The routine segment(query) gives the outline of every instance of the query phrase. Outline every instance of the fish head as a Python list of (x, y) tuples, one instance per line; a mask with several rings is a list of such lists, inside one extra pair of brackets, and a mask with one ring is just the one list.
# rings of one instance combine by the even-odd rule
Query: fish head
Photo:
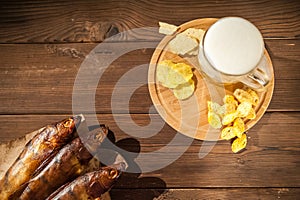
[(76, 128), (77, 127), (78, 127), (81, 121), (81, 117), (79, 116), (74, 116), (63, 120), (57, 124), (57, 128), (58, 128), (62, 131), (60, 132), (68, 133), (72, 133)]
[(79, 125), (81, 121), (81, 117), (79, 116), (74, 116), (65, 119), (55, 124), (56, 130), (57, 130), (55, 134), (56, 135), (53, 135), (51, 140), (56, 143), (63, 143), (73, 137), (76, 131), (75, 130), (78, 125), (79, 127)]
[(109, 183), (118, 179), (122, 172), (123, 171), (124, 171), (126, 164), (122, 162), (115, 164), (105, 167), (102, 168), (102, 173), (103, 179), (101, 180), (105, 182), (102, 183), (107, 183), (106, 186), (109, 186)]
[(121, 162), (122, 163), (119, 163), (104, 167), (102, 167), (101, 171), (101, 181), (104, 187), (106, 188), (110, 188), (115, 182), (119, 177), (121, 174), (123, 170), (124, 172), (125, 167), (125, 163)]
[(88, 194), (94, 198), (96, 198), (100, 196), (104, 193), (108, 191), (116, 182), (120, 175), (122, 171), (122, 167), (123, 169), (125, 165), (124, 163), (118, 163), (120, 164), (115, 164), (110, 166), (104, 167), (101, 168), (101, 170), (91, 173), (89, 189), (87, 192), (88, 192)]
[(107, 127), (103, 125), (101, 125), (100, 128), (98, 128), (84, 134), (80, 135), (80, 137), (85, 146), (91, 153), (95, 153), (105, 139), (107, 138), (108, 132), (109, 131)]

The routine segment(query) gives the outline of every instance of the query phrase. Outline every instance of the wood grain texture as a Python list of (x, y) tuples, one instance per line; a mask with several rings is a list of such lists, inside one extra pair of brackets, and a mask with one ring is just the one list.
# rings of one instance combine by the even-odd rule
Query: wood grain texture
[(148, 0), (138, 1), (133, 0), (125, 1), (119, 0), (115, 1), (105, 0), (100, 1), (92, 0), (94, 1), (77, 0), (72, 2), (65, 0), (63, 1), (48, 1), (44, 2), (38, 1), (15, 1), (2, 3), (0, 9), (0, 25), (1, 29), (0, 38), (0, 43), (35, 43), (80, 42), (99, 42), (114, 34), (134, 28), (151, 26), (156, 28), (159, 21), (164, 21), (178, 25), (190, 20), (198, 18), (214, 17), (218, 18), (226, 16), (241, 16), (250, 20), (261, 30), (265, 38), (299, 38), (300, 32), (300, 15), (299, 17), (300, 5), (296, 0), (284, 1), (286, 0), (248, 1), (200, 1), (196, 0), (182, 1), (168, 1)]
[[(5, 114), (40, 113), (70, 113), (72, 108), (72, 93), (74, 81), (79, 68), (84, 59), (97, 44), (24, 44), (20, 45), (10, 44), (8, 45), (0, 45), (0, 52), (2, 56), (0, 66), (0, 84), (1, 88), (0, 93), (0, 113)], [(299, 91), (300, 67), (300, 40), (266, 40), (266, 44), (273, 63), (275, 74), (275, 86), (274, 95), (268, 111), (300, 110), (300, 94), (294, 91)], [(133, 51), (115, 60), (106, 70), (100, 80), (96, 93), (96, 111), (99, 113), (111, 113), (111, 96), (114, 87), (118, 80), (127, 72), (137, 66), (150, 62), (153, 51), (153, 49), (143, 49)], [(149, 108), (152, 104), (147, 87), (146, 85), (138, 88), (134, 93), (130, 101), (129, 105), (131, 113), (148, 113)], [(124, 113), (124, 108), (128, 107), (127, 102), (120, 98), (117, 112)], [(130, 83), (122, 85), (124, 93), (130, 89)], [(147, 83), (147, 73), (139, 74), (145, 78), (145, 84)], [(87, 93), (92, 90), (85, 88), (83, 92)]]
[[(169, 187), (235, 187), (300, 187), (300, 177), (298, 176), (300, 168), (299, 161), (299, 146), (300, 140), (298, 136), (300, 125), (300, 112), (272, 112), (264, 115), (261, 121), (248, 132), (248, 141), (247, 150), (235, 155), (231, 151), (229, 141), (219, 141), (208, 155), (201, 159), (197, 156), (202, 145), (207, 146), (214, 144), (195, 140), (192, 143), (180, 158), (169, 165), (162, 169), (147, 173), (140, 174), (124, 173), (115, 188), (161, 188), (165, 185)], [(124, 127), (134, 127), (130, 120), (130, 116), (139, 126), (144, 126), (149, 124), (149, 115), (140, 114), (132, 115), (122, 115), (114, 116), (110, 114), (105, 114), (101, 115), (97, 115), (99, 122), (108, 125), (114, 134), (116, 145), (128, 151), (145, 153), (155, 151), (167, 145), (173, 150), (165, 153), (169, 156), (173, 156), (181, 152), (184, 145), (178, 143), (170, 146), (169, 142), (175, 137), (176, 133), (173, 129), (166, 125), (160, 131), (159, 126), (159, 115), (154, 115), (150, 116), (155, 121), (146, 129), (159, 132), (155, 135), (148, 138), (141, 138), (133, 137), (135, 132), (128, 132), (124, 131)], [(0, 130), (1, 134), (1, 141), (6, 141), (23, 135), (27, 132), (37, 129), (51, 122), (56, 121), (65, 117), (64, 115), (0, 115), (0, 121), (2, 125)], [(149, 161), (150, 163), (163, 161), (165, 158), (162, 156)], [(118, 117), (118, 122), (123, 122), (123, 126), (119, 126), (116, 122), (115, 117)], [(132, 163), (132, 158), (126, 157)], [(88, 114), (86, 119), (90, 120)]]
[[(174, 1), (144, 0), (139, 1), (131, 0), (88, 0), (61, 1), (48, 0), (46, 1), (13, 1), (1, 2), (0, 9), (0, 124), (0, 143), (9, 141), (72, 114), (72, 93), (74, 81), (83, 61), (99, 43), (123, 31), (143, 27), (157, 27), (159, 20), (178, 25), (197, 18), (240, 16), (252, 21), (261, 31), (264, 37), (268, 51), (273, 62), (275, 75), (275, 88), (273, 98), (267, 112), (257, 124), (247, 132), (248, 140), (246, 151), (236, 154), (231, 153), (230, 141), (218, 141), (206, 157), (199, 159), (200, 148), (208, 148), (215, 143), (193, 140), (181, 157), (164, 168), (147, 173), (124, 173), (120, 180), (111, 192), (112, 200), (125, 199), (165, 200), (232, 199), (299, 199), (300, 193), (299, 135), (300, 125), (300, 48), (300, 3), (296, 0), (259, 0), (249, 1), (203, 0)], [(154, 49), (144, 49), (142, 45), (159, 41), (156, 33), (139, 34), (133, 30), (128, 37), (118, 36), (122, 44), (112, 40), (108, 50), (133, 45), (142, 46), (140, 50), (130, 52), (114, 61), (104, 73), (98, 84), (95, 99), (95, 107), (99, 122), (107, 124), (114, 133), (112, 138), (117, 146), (132, 152), (147, 153), (155, 151), (169, 145), (171, 150), (162, 157), (147, 160), (148, 164), (159, 163), (165, 160), (166, 156), (172, 156), (182, 152), (185, 146), (181, 143), (169, 144), (175, 136), (176, 131), (164, 123), (161, 118), (154, 109), (150, 109), (152, 105), (147, 86), (141, 86), (134, 92), (128, 104), (121, 96), (116, 99), (117, 105), (112, 115), (111, 97), (115, 85), (121, 77), (135, 67), (149, 62)], [(121, 94), (126, 95), (134, 82), (129, 82), (121, 86)], [(145, 138), (136, 137), (144, 129), (157, 134)], [(87, 86), (79, 91), (83, 94), (91, 93), (91, 88)], [(110, 50), (97, 53), (109, 56)], [(147, 84), (147, 73), (141, 73), (140, 77), (144, 77)], [(84, 112), (92, 112), (77, 106)], [(105, 57), (98, 62), (106, 62)], [(133, 165), (133, 158), (128, 158)], [(182, 140), (188, 138), (182, 135)]]
[[(251, 139), (257, 146), (262, 146), (259, 148), (270, 147), (282, 147), (286, 148), (299, 146), (299, 140), (297, 136), (300, 123), (299, 116), (300, 118), (300, 113), (296, 112), (268, 112), (263, 117), (253, 128), (249, 130), (249, 136), (253, 135), (255, 137)], [(115, 134), (118, 140), (124, 139), (130, 136), (131, 132), (127, 133), (122, 130), (124, 123), (125, 128), (129, 126), (129, 127), (134, 125), (134, 123), (140, 126), (145, 126), (151, 123), (149, 127), (153, 132), (157, 131), (158, 134), (150, 138), (143, 139), (139, 137), (139, 141), (150, 146), (150, 148), (159, 147), (166, 144), (175, 136), (176, 131), (165, 124), (161, 129), (160, 125), (162, 121), (161, 117), (157, 114), (111, 114), (98, 114), (97, 118), (99, 122), (108, 125)], [(62, 119), (71, 115), (71, 113), (67, 115), (60, 115), (56, 114), (50, 115), (1, 115), (0, 118), (1, 127), (0, 128), (1, 138), (0, 142), (8, 141), (24, 135), (48, 124)], [(89, 114), (84, 116), (90, 121), (91, 117)], [(120, 127), (116, 122), (117, 118), (122, 124)], [(292, 124), (296, 128), (289, 129)], [(288, 130), (289, 134), (282, 134)], [(295, 137), (295, 140), (288, 140)], [(152, 123), (149, 119), (153, 118)], [(223, 141), (220, 140), (221, 146)], [(231, 152), (228, 147), (228, 152)], [(272, 138), (271, 135), (275, 135)]]
[(299, 188), (245, 188), (241, 189), (241, 188), (236, 189), (236, 188), (221, 189), (217, 188), (209, 189), (150, 189), (115, 189), (113, 188), (110, 193), (112, 199), (118, 199), (121, 195), (123, 200), (141, 199), (148, 200), (206, 200), (210, 199), (227, 200), (237, 199), (250, 200), (257, 199), (270, 200), (279, 199), (290, 200), (294, 200), (298, 198), (300, 194)]

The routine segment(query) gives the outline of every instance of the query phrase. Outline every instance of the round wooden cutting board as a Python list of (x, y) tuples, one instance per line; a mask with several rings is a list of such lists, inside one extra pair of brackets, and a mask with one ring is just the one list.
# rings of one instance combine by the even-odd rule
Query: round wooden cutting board
[[(209, 140), (211, 141), (220, 140), (220, 129), (214, 129), (207, 123), (207, 101), (210, 100), (222, 104), (222, 99), (225, 94), (232, 94), (235, 89), (240, 88), (246, 88), (242, 83), (231, 84), (229, 85), (217, 84), (207, 78), (199, 69), (199, 63), (196, 56), (183, 57), (174, 54), (167, 50), (169, 42), (179, 33), (189, 28), (197, 28), (207, 30), (209, 26), (218, 20), (214, 18), (205, 18), (203, 19), (198, 19), (182, 24), (176, 33), (170, 36), (165, 36), (159, 44), (153, 54), (151, 60), (148, 73), (148, 84), (150, 95), (154, 105), (158, 112), (165, 121), (178, 132), (193, 138), (201, 140)], [(195, 82), (195, 90), (193, 95), (189, 98), (185, 100), (178, 100), (174, 95), (172, 91), (158, 83), (156, 79), (156, 67), (158, 62), (168, 59), (177, 62), (183, 62), (192, 66), (194, 75), (193, 79)], [(247, 131), (256, 124), (265, 112), (271, 100), (274, 88), (274, 75), (273, 66), (267, 50), (265, 50), (265, 56), (268, 66), (269, 73), (271, 76), (271, 81), (263, 92), (257, 92), (260, 98), (260, 102), (255, 108), (257, 117), (255, 119), (245, 121), (246, 129)]]

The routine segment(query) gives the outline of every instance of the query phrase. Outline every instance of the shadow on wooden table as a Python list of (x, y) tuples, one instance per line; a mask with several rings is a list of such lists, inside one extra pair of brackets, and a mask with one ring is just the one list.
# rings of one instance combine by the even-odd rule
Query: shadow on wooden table
[[(145, 177), (140, 173), (124, 173), (120, 178), (118, 183), (116, 185), (110, 192), (112, 200), (116, 200), (120, 199), (127, 200), (132, 199), (136, 199), (151, 200), (163, 193), (166, 187), (166, 183), (162, 179), (155, 177)], [(133, 138), (127, 138), (117, 141), (116, 144), (118, 147), (130, 152), (140, 153), (140, 145), (139, 141)], [(135, 157), (126, 157), (128, 163), (129, 171), (133, 171), (132, 169), (137, 170), (138, 166), (134, 161)]]
[[(135, 161), (136, 156), (141, 152), (141, 146), (139, 141), (133, 138), (127, 138), (116, 141), (115, 135), (110, 129), (108, 136), (109, 142), (104, 141), (101, 148), (110, 149), (118, 152), (117, 147), (126, 151), (136, 153), (134, 154), (127, 154), (125, 158), (126, 162), (128, 166), (127, 171), (136, 171), (136, 173), (132, 173), (124, 172), (121, 176), (116, 184), (110, 191), (111, 200), (117, 200), (121, 199), (124, 200), (139, 199), (148, 200), (152, 200), (160, 195), (165, 191), (166, 187), (166, 183), (162, 179), (155, 177), (144, 177), (139, 167)], [(88, 128), (93, 129), (93, 126)], [(111, 145), (112, 142), (115, 145)]]

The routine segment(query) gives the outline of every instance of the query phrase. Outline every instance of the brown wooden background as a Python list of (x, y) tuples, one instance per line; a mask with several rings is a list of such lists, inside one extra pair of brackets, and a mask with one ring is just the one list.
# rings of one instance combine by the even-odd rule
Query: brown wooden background
[[(157, 27), (159, 20), (178, 25), (196, 18), (239, 16), (249, 19), (261, 30), (274, 65), (275, 75), (275, 86), (274, 95), (266, 114), (249, 132), (250, 139), (246, 151), (238, 154), (231, 153), (229, 141), (220, 141), (206, 157), (200, 160), (197, 156), (203, 141), (194, 141), (188, 149), (177, 161), (162, 169), (150, 173), (136, 174), (125, 174), (111, 192), (112, 199), (168, 199), (300, 199), (300, 193), (300, 85), (300, 3), (296, 0), (276, 0), (246, 1), (242, 0), (226, 1), (220, 0), (214, 1), (182, 0), (170, 1), (148, 0), (138, 1), (132, 0), (94, 1), (90, 0), (56, 1), (18, 1), (0, 2), (0, 141), (5, 142), (30, 132), (42, 126), (72, 114), (72, 94), (73, 84), (78, 70), (86, 55), (104, 39), (120, 32), (134, 28), (150, 26)], [(129, 53), (116, 60), (105, 73), (96, 94), (96, 111), (100, 122), (109, 125), (115, 135), (117, 141), (123, 141), (126, 147), (134, 150), (137, 144), (142, 152), (157, 150), (167, 144), (176, 133), (172, 128), (166, 125), (160, 133), (150, 138), (133, 140), (117, 126), (111, 113), (111, 95), (114, 85), (123, 74), (133, 67), (150, 61), (154, 49), (141, 49)], [(130, 115), (139, 125), (147, 125), (149, 121), (148, 109), (152, 105), (146, 84), (136, 91), (130, 100)], [(121, 108), (118, 113), (122, 117), (129, 116)], [(160, 118), (155, 111), (152, 116)]]

